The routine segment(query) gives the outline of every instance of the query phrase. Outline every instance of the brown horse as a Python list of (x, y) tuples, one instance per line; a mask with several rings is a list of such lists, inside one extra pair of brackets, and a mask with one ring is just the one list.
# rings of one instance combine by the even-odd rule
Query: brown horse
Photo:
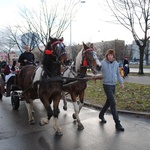
[[(59, 104), (61, 98), (62, 86), (62, 80), (60, 76), (61, 75), (60, 68), (62, 63), (64, 63), (67, 59), (67, 55), (64, 44), (63, 43), (63, 39), (50, 38), (50, 42), (48, 42), (43, 55), (43, 66), (41, 67), (36, 67), (31, 65), (23, 67), (18, 75), (18, 83), (22, 90), (23, 96), (25, 100), (28, 113), (29, 121), (31, 124), (35, 122), (33, 114), (33, 100), (39, 98), (43, 104), (47, 112), (47, 117), (40, 120), (40, 125), (43, 125), (48, 124), (51, 117), (54, 116), (54, 127), (56, 131), (56, 134), (61, 135), (62, 135), (61, 129), (60, 128), (58, 124)], [(53, 101), (53, 111), (50, 104), (52, 103)]]
[[(83, 48), (78, 54), (76, 58), (75, 65), (75, 69), (73, 66), (69, 66), (65, 71), (64, 70), (63, 77), (77, 78), (81, 78), (86, 76), (88, 67), (89, 68), (91, 68), (91, 69), (94, 75), (95, 74), (99, 72), (101, 68), (101, 64), (97, 56), (95, 51), (91, 48), (87, 46), (87, 45), (83, 43)], [(64, 101), (64, 110), (67, 110), (67, 102), (65, 96), (65, 92), (66, 92), (70, 93), (71, 99), (72, 99), (75, 113), (73, 114), (73, 118), (78, 120), (77, 121), (78, 125), (78, 129), (82, 130), (84, 127), (81, 122), (79, 117), (79, 113), (84, 104), (84, 92), (87, 86), (87, 82), (84, 80), (80, 80), (77, 82), (75, 81), (74, 80), (72, 84), (67, 82), (68, 86), (64, 84), (63, 89), (64, 92), (62, 92), (62, 98)], [(77, 97), (79, 96), (80, 103), (77, 103)]]

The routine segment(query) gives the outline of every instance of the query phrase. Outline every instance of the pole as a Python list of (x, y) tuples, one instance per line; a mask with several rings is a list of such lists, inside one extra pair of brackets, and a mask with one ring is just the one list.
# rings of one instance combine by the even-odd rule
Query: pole
[(72, 59), (72, 25), (71, 12), (70, 15), (70, 59)]
[[(72, 12), (73, 8), (70, 13), (70, 59), (74, 58), (73, 57), (72, 44)], [(85, 3), (85, 1), (83, 0), (84, 1), (80, 1), (76, 3), (75, 4), (74, 6), (78, 4), (79, 3)]]

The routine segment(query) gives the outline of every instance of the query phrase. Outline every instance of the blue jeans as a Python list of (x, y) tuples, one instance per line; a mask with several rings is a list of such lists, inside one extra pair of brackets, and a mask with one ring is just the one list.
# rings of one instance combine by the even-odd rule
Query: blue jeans
[(120, 123), (118, 114), (116, 108), (116, 104), (114, 96), (115, 92), (115, 85), (104, 85), (103, 83), (103, 87), (107, 98), (105, 103), (100, 113), (100, 116), (104, 116), (105, 113), (110, 106), (110, 109), (114, 120), (116, 124), (119, 124)]

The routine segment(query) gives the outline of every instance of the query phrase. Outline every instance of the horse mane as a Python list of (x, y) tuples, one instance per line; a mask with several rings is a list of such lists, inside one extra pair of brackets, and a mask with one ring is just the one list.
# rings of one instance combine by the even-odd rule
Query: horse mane
[(81, 49), (81, 50), (78, 54), (76, 58), (75, 65), (75, 71), (78, 72), (80, 68), (80, 66), (82, 63), (82, 53), (83, 49)]
[(49, 70), (50, 63), (52, 58), (51, 57), (51, 56), (46, 54), (46, 50), (51, 50), (51, 41), (49, 41), (46, 46), (44, 51), (42, 63), (44, 68), (48, 70)]
[(83, 43), (81, 51), (79, 52), (76, 58), (75, 65), (75, 70), (77, 73), (80, 69), (80, 67), (82, 63), (82, 54), (84, 50), (84, 49), (88, 49), (89, 47), (83, 42), (81, 43)]
[(56, 69), (57, 67), (59, 71), (60, 65), (61, 64), (55, 64), (54, 62), (56, 61), (56, 57), (54, 55), (48, 54), (46, 54), (46, 51), (49, 51), (50, 54), (52, 51), (52, 46), (50, 45), (54, 42), (60, 40), (56, 38), (51, 38), (51, 36), (49, 41), (48, 41), (44, 51), (42, 63), (44, 69), (49, 76), (53, 75), (52, 74), (52, 73), (57, 72), (58, 73)]

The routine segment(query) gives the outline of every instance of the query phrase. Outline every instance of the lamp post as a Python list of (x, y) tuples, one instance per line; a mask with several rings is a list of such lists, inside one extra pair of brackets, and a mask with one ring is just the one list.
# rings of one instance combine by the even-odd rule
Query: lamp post
[[(71, 19), (72, 15), (73, 8), (70, 13), (70, 59), (74, 58), (73, 57), (72, 50), (72, 17)], [(86, 2), (84, 1), (80, 1), (76, 3), (75, 2), (73, 9), (75, 6), (76, 5), (79, 3), (83, 3), (82, 4)]]

